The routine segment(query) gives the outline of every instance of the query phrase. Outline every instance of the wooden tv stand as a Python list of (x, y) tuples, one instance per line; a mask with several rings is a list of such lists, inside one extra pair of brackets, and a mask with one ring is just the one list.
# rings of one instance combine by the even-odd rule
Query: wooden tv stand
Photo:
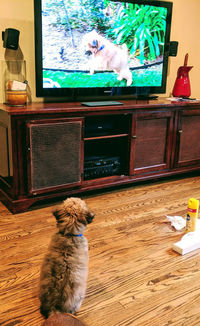
[(14, 213), (25, 211), (32, 205), (39, 201), (65, 197), (93, 190), (167, 176), (198, 170), (200, 166), (200, 101), (173, 102), (163, 99), (159, 99), (155, 101), (120, 101), (124, 104), (120, 106), (90, 107), (81, 106), (81, 103), (31, 103), (24, 107), (11, 107), (0, 104), (0, 193), (3, 203)]

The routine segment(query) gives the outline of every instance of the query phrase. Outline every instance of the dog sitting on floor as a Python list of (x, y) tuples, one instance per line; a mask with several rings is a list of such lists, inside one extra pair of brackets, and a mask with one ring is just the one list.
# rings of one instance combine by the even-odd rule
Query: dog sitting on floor
[(124, 44), (121, 46), (116, 45), (111, 42), (104, 37), (99, 34), (94, 30), (83, 36), (82, 43), (86, 54), (92, 56), (90, 67), (90, 74), (94, 74), (94, 70), (101, 70), (105, 71), (108, 70), (112, 70), (119, 75), (117, 78), (120, 82), (122, 79), (126, 79), (128, 87), (132, 84), (132, 74), (129, 69), (128, 60), (128, 50), (126, 44)]
[(94, 217), (94, 213), (89, 210), (85, 202), (79, 198), (74, 198), (72, 197), (67, 199), (57, 208), (52, 212), (57, 221), (58, 232), (53, 235), (48, 251), (44, 259), (41, 270), (40, 283), (40, 290), (41, 312), (44, 316), (46, 318), (56, 313), (69, 313), (74, 314), (79, 310), (85, 295), (88, 270), (88, 243), (83, 234), (88, 224), (91, 223)]

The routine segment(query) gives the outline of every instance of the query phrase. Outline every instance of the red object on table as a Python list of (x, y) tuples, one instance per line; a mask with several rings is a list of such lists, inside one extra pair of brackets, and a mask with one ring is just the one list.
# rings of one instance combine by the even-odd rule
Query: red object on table
[(185, 55), (184, 65), (179, 67), (177, 74), (177, 76), (172, 93), (173, 96), (176, 97), (190, 97), (191, 93), (191, 90), (189, 76), (189, 72), (193, 67), (194, 66), (189, 66), (187, 65), (188, 61), (188, 54)]

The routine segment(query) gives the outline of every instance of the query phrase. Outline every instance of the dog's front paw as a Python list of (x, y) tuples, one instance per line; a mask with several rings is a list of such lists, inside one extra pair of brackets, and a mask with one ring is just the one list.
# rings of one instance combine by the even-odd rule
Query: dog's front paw
[(118, 81), (122, 81), (123, 78), (120, 76), (118, 76), (117, 79)]
[(132, 78), (131, 80), (127, 80), (127, 86), (131, 86), (132, 82)]

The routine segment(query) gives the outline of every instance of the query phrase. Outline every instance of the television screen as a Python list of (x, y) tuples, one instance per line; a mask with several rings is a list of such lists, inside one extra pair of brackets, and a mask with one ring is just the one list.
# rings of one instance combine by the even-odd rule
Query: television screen
[(113, 96), (141, 94), (160, 93), (165, 92), (166, 87), (167, 69), (169, 50), (172, 3), (163, 1), (135, 0), (122, 1), (94, 0), (35, 0), (35, 19), (36, 59), (36, 86), (37, 96), (66, 96), (76, 98), (80, 95), (109, 95)]

